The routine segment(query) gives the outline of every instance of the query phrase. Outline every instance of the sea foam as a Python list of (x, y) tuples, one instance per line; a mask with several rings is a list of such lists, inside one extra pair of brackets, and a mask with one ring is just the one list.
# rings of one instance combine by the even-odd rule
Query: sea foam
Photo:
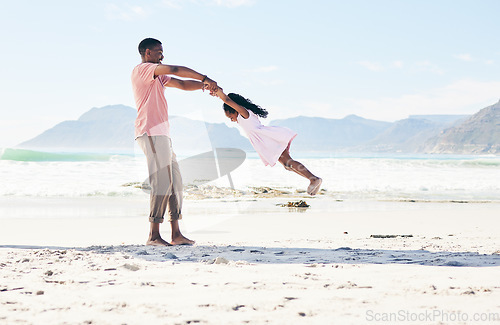
[[(398, 156), (372, 157), (368, 155), (348, 156), (329, 158), (302, 158), (297, 159), (315, 174), (323, 178), (322, 194), (343, 200), (350, 199), (398, 200), (423, 200), (500, 201), (500, 157), (460, 156)], [(8, 149), (3, 151), (0, 161), (0, 196), (59, 197), (114, 196), (142, 196), (147, 195), (140, 186), (148, 177), (145, 157), (141, 155), (114, 155), (79, 153), (44, 153), (14, 149)], [(240, 166), (231, 172), (229, 176), (224, 176), (203, 184), (195, 184), (201, 189), (195, 193), (211, 193), (211, 197), (221, 197), (235, 195), (251, 196), (255, 194), (252, 188), (267, 187), (279, 189), (284, 193), (303, 195), (308, 183), (306, 179), (284, 169), (279, 163), (273, 167), (267, 167), (250, 155)], [(185, 180), (190, 180), (189, 171), (180, 169)], [(193, 184), (186, 184), (186, 194), (193, 193)], [(203, 195), (186, 195), (187, 198), (203, 198)], [(136, 184), (136, 186), (123, 186), (128, 184)]]

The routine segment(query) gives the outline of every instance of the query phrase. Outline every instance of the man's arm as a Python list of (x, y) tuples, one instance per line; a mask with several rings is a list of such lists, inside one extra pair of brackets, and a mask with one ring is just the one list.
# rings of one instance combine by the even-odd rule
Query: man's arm
[(199, 81), (191, 80), (182, 80), (174, 78), (171, 78), (169, 82), (164, 86), (168, 87), (177, 88), (182, 90), (191, 91), (195, 90), (204, 89), (205, 85), (205, 84)]
[[(154, 72), (155, 77), (159, 75), (174, 75), (179, 77), (186, 78), (194, 79), (202, 81), (203, 84), (207, 85), (207, 87), (211, 93), (215, 93), (218, 87), (216, 82), (212, 80), (205, 75), (199, 73), (189, 68), (182, 66), (169, 65), (159, 64), (156, 68)], [(196, 89), (202, 89), (201, 87)]]

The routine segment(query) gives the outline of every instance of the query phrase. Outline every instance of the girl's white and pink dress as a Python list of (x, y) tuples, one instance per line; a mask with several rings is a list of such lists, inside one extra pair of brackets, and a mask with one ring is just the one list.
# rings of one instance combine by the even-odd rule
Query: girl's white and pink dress
[(248, 110), (249, 116), (246, 120), (239, 113), (237, 119), (237, 123), (242, 127), (254, 148), (257, 152), (264, 163), (266, 165), (274, 166), (285, 149), (287, 149), (290, 145), (292, 140), (296, 137), (297, 133), (285, 127), (273, 126), (266, 126), (262, 125), (257, 115)]

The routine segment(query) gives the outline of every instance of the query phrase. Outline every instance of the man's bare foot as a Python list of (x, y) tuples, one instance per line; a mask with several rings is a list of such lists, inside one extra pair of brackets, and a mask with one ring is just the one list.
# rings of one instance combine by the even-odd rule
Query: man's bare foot
[(172, 245), (192, 245), (196, 242), (187, 238), (182, 235), (181, 235), (171, 239), (173, 240), (169, 243)]
[(169, 243), (164, 240), (160, 237), (158, 237), (154, 239), (149, 238), (146, 244), (146, 245), (155, 246), (171, 246), (173, 245)]
[(312, 180), (311, 181), (309, 187), (308, 185), (307, 193), (310, 195), (316, 195), (320, 189), (320, 187), (322, 183), (322, 179), (320, 178), (316, 178)]

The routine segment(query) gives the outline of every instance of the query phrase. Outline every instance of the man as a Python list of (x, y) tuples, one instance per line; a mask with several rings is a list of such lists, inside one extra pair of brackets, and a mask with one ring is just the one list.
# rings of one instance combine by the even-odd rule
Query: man
[[(164, 94), (165, 87), (171, 87), (188, 91), (209, 89), (213, 96), (218, 87), (217, 83), (206, 76), (186, 67), (161, 64), (164, 57), (161, 41), (151, 38), (147, 38), (140, 42), (138, 49), (143, 62), (134, 68), (131, 76), (132, 86), (138, 113), (135, 123), (135, 134), (136, 140), (146, 156), (147, 160), (151, 189), (150, 200), (150, 231), (147, 245), (157, 245), (164, 246), (193, 244), (193, 241), (183, 236), (179, 228), (178, 220), (182, 218), (181, 212), (183, 191), (181, 176), (175, 154), (172, 149), (169, 130), (168, 107)], [(167, 242), (161, 237), (159, 228), (164, 219), (164, 215), (167, 210), (171, 228), (171, 241)], [(173, 78), (168, 75), (173, 75), (191, 80)]]

